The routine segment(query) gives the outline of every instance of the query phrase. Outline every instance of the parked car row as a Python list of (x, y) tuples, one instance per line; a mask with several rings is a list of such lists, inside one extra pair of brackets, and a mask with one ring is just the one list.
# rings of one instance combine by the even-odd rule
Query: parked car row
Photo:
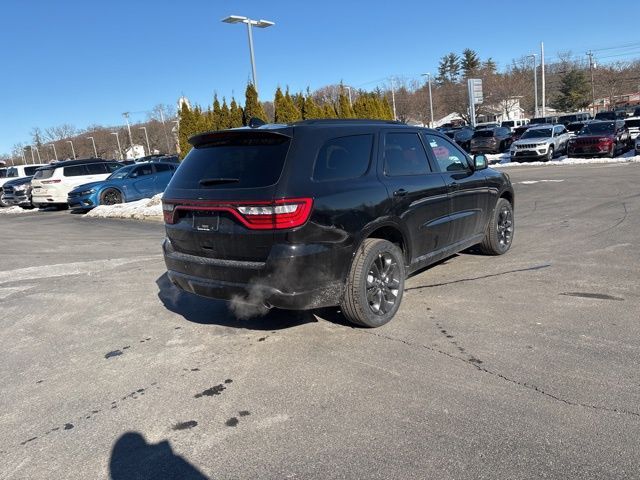
[(35, 208), (54, 207), (60, 209), (89, 210), (98, 206), (128, 202), (150, 197), (163, 192), (177, 167), (177, 157), (155, 156), (142, 162), (123, 162), (93, 158), (55, 162), (50, 164), (11, 167), (17, 169), (17, 174), (5, 179), (0, 179), (0, 183), (4, 182), (0, 199), (2, 207), (15, 205), (25, 208)]

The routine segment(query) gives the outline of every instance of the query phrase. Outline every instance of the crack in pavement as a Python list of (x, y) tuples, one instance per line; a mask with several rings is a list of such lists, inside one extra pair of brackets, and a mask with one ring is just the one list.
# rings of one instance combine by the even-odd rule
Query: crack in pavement
[(477, 370), (496, 377), (508, 382), (536, 392), (549, 398), (567, 405), (581, 407), (595, 410), (640, 417), (640, 413), (624, 409), (606, 407), (567, 400), (544, 390), (537, 386), (526, 382), (521, 382), (508, 377), (500, 373), (492, 371), (483, 366), (479, 365), (473, 361), (463, 358), (457, 356), (440, 349), (421, 344), (417, 344), (401, 339), (365, 330), (359, 330), (363, 333), (375, 336), (380, 338), (397, 342), (413, 347), (418, 347), (426, 349), (435, 353), (438, 353), (471, 366)]
[(529, 271), (533, 271), (542, 269), (547, 268), (551, 266), (551, 264), (543, 264), (536, 266), (530, 267), (491, 274), (480, 276), (479, 277), (465, 278), (448, 282), (445, 282), (436, 284), (405, 288), (405, 291), (415, 290), (449, 285), (459, 283), (478, 280), (499, 276), (514, 273)]
[(593, 237), (607, 232), (617, 227), (625, 221), (628, 215), (628, 212), (625, 201), (620, 204), (623, 206), (624, 212), (624, 216), (613, 225), (601, 231), (594, 234), (590, 235), (590, 237)]

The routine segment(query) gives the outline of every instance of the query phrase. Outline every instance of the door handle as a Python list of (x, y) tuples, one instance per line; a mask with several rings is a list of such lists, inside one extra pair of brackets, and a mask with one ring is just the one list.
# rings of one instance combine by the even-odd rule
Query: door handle
[(448, 186), (452, 189), (458, 189), (460, 186), (460, 184), (456, 182), (453, 182)]
[(401, 197), (406, 196), (408, 192), (404, 189), (401, 189), (394, 191), (393, 194), (395, 197)]

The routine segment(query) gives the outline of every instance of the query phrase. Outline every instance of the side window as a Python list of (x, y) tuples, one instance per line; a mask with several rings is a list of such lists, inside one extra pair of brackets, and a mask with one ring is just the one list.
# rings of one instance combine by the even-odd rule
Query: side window
[(68, 166), (63, 168), (63, 175), (66, 177), (79, 176), (88, 175), (85, 165), (74, 165), (72, 166)]
[(105, 165), (109, 173), (111, 173), (117, 170), (122, 167), (122, 165), (117, 163), (109, 163)]
[(404, 133), (387, 133), (385, 139), (384, 162), (384, 169), (385, 175), (390, 176), (420, 175), (431, 173), (427, 157), (421, 141), (417, 133)]
[(154, 172), (151, 165), (143, 165), (138, 167), (133, 171), (133, 176), (136, 177), (150, 175)]
[(105, 174), (107, 173), (107, 170), (105, 164), (101, 163), (92, 163), (86, 165), (87, 170), (90, 175), (94, 175)]
[(160, 163), (156, 163), (154, 166), (157, 173), (162, 173), (170, 171), (174, 169), (169, 165)]
[(440, 137), (428, 134), (425, 135), (428, 144), (432, 151), (441, 171), (446, 172), (465, 171), (469, 169), (469, 166), (466, 154), (465, 154), (451, 143)]
[(373, 135), (367, 134), (341, 137), (328, 140), (319, 150), (315, 163), (312, 179), (316, 181), (323, 181), (343, 179), (352, 179), (362, 176), (367, 170), (369, 166), (372, 148), (373, 139)]

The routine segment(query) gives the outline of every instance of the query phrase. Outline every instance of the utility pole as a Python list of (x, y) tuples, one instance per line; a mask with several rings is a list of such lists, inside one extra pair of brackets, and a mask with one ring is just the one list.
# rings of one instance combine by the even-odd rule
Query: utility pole
[(35, 147), (39, 162), (40, 163), (42, 163), (41, 157), (39, 151), (38, 147)]
[(528, 56), (528, 57), (533, 59), (533, 63), (534, 85), (534, 99), (535, 103), (534, 112), (534, 117), (538, 117), (538, 98), (537, 75), (537, 65), (536, 58), (537, 54), (532, 54)]
[(593, 53), (591, 50), (585, 54), (589, 57), (589, 64), (591, 80), (592, 100), (592, 111), (594, 118), (596, 113), (595, 97), (594, 74), (595, 62), (594, 64), (593, 57)]
[(394, 121), (397, 120), (396, 110), (395, 93), (394, 77), (391, 77), (391, 85), (392, 99), (393, 113), (393, 117)]
[(434, 121), (433, 104), (432, 95), (431, 78), (431, 74), (429, 73), (423, 73), (422, 76), (427, 76), (428, 80), (429, 103), (430, 111), (430, 119), (429, 128), (433, 128)]
[(146, 127), (140, 127), (139, 130), (143, 130), (144, 131), (146, 140), (148, 153), (146, 154), (150, 155), (152, 154), (151, 152), (149, 140)]
[(73, 157), (73, 159), (76, 159), (76, 155), (73, 143), (72, 141), (67, 141), (71, 146), (72, 153)]
[(166, 153), (169, 154), (171, 151), (168, 134), (166, 128), (165, 120), (164, 117), (163, 110), (161, 107), (160, 111), (161, 123), (162, 121), (164, 134), (166, 139), (167, 151)]
[(546, 115), (546, 102), (545, 81), (545, 64), (544, 49), (544, 45), (541, 41), (541, 85), (542, 107), (542, 116), (545, 117)]
[(58, 160), (57, 152), (55, 146), (55, 145), (56, 144), (52, 143), (50, 145), (52, 148), (54, 153), (54, 157), (57, 162)]
[(98, 156), (95, 141), (93, 136), (89, 136), (91, 137), (87, 137), (88, 140), (89, 138), (92, 142), (94, 153), (94, 158), (98, 158)]
[(348, 91), (348, 96), (350, 107), (352, 107), (352, 102), (351, 87), (347, 86), (345, 87)]

